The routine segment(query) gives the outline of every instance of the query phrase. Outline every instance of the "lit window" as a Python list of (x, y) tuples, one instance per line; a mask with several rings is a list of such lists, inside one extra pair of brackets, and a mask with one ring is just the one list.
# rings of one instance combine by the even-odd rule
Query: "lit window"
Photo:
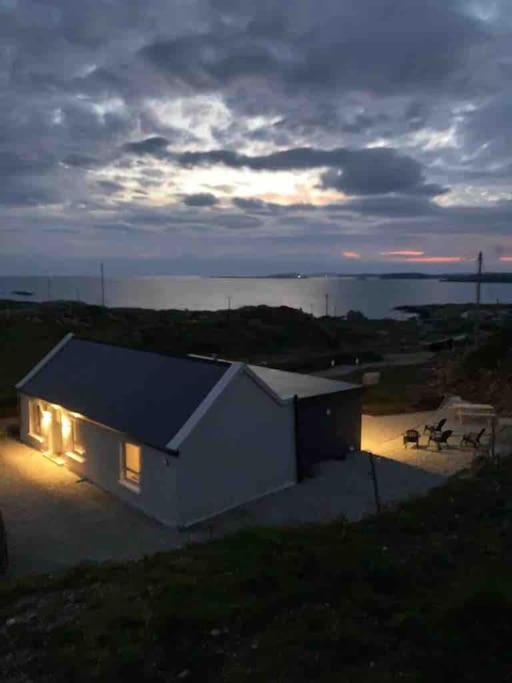
[(31, 435), (38, 437), (42, 437), (42, 409), (39, 401), (35, 400), (31, 400), (29, 404), (29, 431)]
[(139, 446), (131, 443), (125, 443), (124, 445), (122, 463), (122, 479), (130, 483), (137, 485), (140, 483), (141, 463), (141, 450)]
[(76, 417), (71, 419), (71, 450), (76, 453), (83, 454), (85, 449), (83, 445), (81, 431), (81, 421)]

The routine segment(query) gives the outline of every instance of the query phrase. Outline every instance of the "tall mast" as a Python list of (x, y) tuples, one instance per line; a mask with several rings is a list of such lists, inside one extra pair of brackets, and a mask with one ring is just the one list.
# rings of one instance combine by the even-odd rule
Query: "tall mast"
[(476, 306), (475, 329), (475, 346), (478, 347), (480, 340), (480, 321), (481, 287), (481, 283), (482, 269), (483, 259), (482, 252), (479, 252), (477, 261), (478, 267), (477, 273), (476, 288)]

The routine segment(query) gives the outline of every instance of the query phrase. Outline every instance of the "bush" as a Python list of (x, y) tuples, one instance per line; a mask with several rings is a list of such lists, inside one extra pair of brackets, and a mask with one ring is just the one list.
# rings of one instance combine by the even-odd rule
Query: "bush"
[(473, 372), (480, 371), (484, 369), (491, 370), (495, 370), (503, 365), (503, 363), (511, 359), (512, 341), (512, 332), (509, 330), (502, 330), (491, 337), (481, 346), (467, 356), (464, 362), (464, 368), (468, 371)]

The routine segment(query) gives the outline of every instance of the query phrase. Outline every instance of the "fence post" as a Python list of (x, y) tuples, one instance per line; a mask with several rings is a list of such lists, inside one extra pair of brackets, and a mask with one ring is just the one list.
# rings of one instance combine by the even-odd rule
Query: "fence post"
[(368, 450), (367, 452), (370, 462), (374, 493), (376, 509), (377, 513), (381, 513), (381, 504), (379, 488), (374, 459), (374, 454)]

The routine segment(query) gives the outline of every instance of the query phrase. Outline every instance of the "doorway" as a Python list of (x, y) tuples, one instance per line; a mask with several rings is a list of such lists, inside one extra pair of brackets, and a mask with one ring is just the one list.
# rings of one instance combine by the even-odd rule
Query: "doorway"
[(59, 465), (64, 464), (64, 460), (62, 457), (64, 449), (63, 446), (62, 423), (62, 412), (60, 408), (53, 406), (49, 408), (50, 417), (48, 429), (48, 443), (45, 455), (54, 462)]

